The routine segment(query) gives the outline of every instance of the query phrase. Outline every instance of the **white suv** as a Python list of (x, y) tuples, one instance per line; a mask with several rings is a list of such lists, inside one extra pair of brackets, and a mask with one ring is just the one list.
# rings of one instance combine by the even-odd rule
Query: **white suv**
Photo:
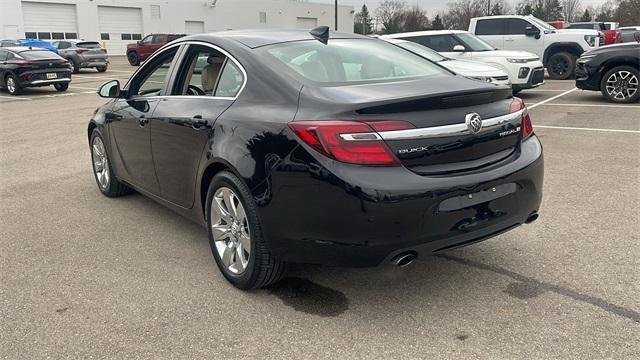
[(537, 55), (523, 51), (512, 51), (499, 50), (475, 36), (465, 31), (455, 30), (439, 30), (437, 31), (424, 31), (394, 34), (381, 36), (382, 39), (389, 38), (402, 39), (418, 43), (438, 52), (447, 57), (462, 60), (480, 61), (497, 67), (506, 71), (512, 84), (513, 91), (516, 93), (522, 90), (539, 86), (544, 83), (544, 70), (543, 65)]
[(557, 29), (552, 26), (533, 16), (506, 15), (472, 18), (468, 30), (497, 48), (507, 50), (523, 50), (536, 54), (542, 59), (551, 79), (566, 79), (574, 75), (576, 60), (584, 52), (597, 48), (604, 39), (602, 34), (595, 30), (581, 29)]

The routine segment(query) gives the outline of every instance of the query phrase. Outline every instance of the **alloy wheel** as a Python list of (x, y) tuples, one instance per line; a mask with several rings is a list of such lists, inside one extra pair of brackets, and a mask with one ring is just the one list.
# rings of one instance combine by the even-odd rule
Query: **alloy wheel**
[(228, 271), (236, 275), (242, 274), (246, 269), (248, 265), (251, 252), (251, 235), (247, 217), (241, 201), (237, 194), (231, 189), (227, 187), (220, 187), (215, 192), (211, 206), (211, 219), (212, 233), (216, 248), (222, 262)]
[(108, 160), (103, 142), (100, 137), (95, 137), (92, 145), (93, 161), (94, 171), (100, 187), (105, 190), (109, 187), (110, 177)]
[(14, 77), (8, 77), (7, 80), (7, 89), (8, 89), (10, 93), (14, 93), (16, 89), (16, 84), (14, 79), (12, 78)]
[(606, 79), (606, 91), (611, 97), (617, 100), (624, 100), (633, 97), (638, 90), (639, 84), (638, 77), (629, 71), (622, 70), (613, 73)]
[(554, 60), (552, 63), (551, 68), (554, 73), (558, 75), (562, 75), (569, 71), (569, 64), (565, 59), (559, 58)]

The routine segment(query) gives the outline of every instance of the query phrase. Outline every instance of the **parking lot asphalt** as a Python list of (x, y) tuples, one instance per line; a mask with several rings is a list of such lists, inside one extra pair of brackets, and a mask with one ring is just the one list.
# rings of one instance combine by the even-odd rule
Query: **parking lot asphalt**
[(640, 105), (609, 104), (597, 93), (574, 90), (574, 81), (548, 81), (540, 88), (520, 93), (528, 104), (536, 132), (544, 145), (546, 167), (544, 197), (538, 221), (487, 241), (436, 257), (423, 257), (407, 268), (346, 269), (296, 264), (284, 281), (269, 289), (250, 292), (235, 290), (218, 272), (209, 249), (206, 230), (138, 194), (112, 200), (99, 194), (91, 170), (86, 124), (95, 108), (106, 101), (94, 95), (98, 85), (111, 78), (126, 81), (133, 69), (121, 58), (113, 58), (112, 66), (104, 75), (88, 69), (75, 76), (68, 92), (61, 95), (51, 88), (28, 89), (19, 99), (0, 91), (0, 357), (8, 359), (70, 358), (442, 358), (640, 358)]

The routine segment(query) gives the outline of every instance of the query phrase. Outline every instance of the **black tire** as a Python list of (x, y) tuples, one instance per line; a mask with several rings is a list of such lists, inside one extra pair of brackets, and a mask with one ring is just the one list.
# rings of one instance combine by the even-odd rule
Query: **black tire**
[(131, 66), (138, 66), (140, 63), (140, 59), (138, 55), (135, 51), (131, 51), (127, 53), (127, 59)]
[(21, 94), (23, 89), (22, 88), (19, 83), (17, 79), (14, 75), (11, 74), (6, 77), (5, 82), (8, 91), (11, 95), (16, 96)]
[(520, 93), (523, 89), (513, 89), (512, 92), (513, 95), (516, 95)]
[[(247, 290), (265, 287), (280, 280), (286, 272), (287, 264), (274, 258), (269, 250), (261, 228), (256, 205), (248, 188), (239, 178), (229, 171), (222, 171), (213, 178), (208, 188), (206, 206), (206, 220), (210, 245), (213, 256), (221, 272), (229, 282), (239, 289)], [(245, 270), (239, 274), (232, 273), (223, 262), (217, 250), (212, 230), (212, 207), (215, 192), (223, 187), (230, 189), (236, 194), (245, 211), (247, 223), (250, 235), (251, 249)]]
[(96, 67), (96, 70), (101, 73), (106, 72), (108, 67), (109, 66), (103, 66), (101, 67)]
[(104, 153), (107, 159), (107, 169), (109, 176), (108, 186), (103, 186), (98, 178), (96, 167), (96, 161), (100, 160), (95, 157), (94, 145), (98, 137), (102, 143), (104, 145), (104, 140), (98, 130), (94, 130), (91, 135), (90, 147), (92, 163), (92, 170), (98, 187), (102, 194), (108, 197), (119, 197), (132, 192), (132, 189), (120, 182), (116, 177), (113, 171), (106, 146), (103, 147)]
[(72, 71), (74, 74), (78, 74), (80, 72), (80, 68), (79, 64), (75, 63), (77, 62), (72, 62)]
[(58, 83), (54, 84), (54, 87), (57, 91), (62, 92), (66, 91), (69, 87), (69, 83), (67, 82), (61, 82), (63, 83)]
[(551, 78), (555, 80), (565, 80), (569, 78), (574, 75), (576, 62), (576, 58), (572, 54), (565, 52), (560, 52), (552, 55), (549, 59), (547, 65), (547, 70)]
[[(607, 71), (601, 79), (600, 88), (601, 93), (608, 101), (616, 103), (627, 103), (638, 102), (640, 99), (640, 90), (639, 86), (640, 74), (637, 68), (629, 66), (618, 66)], [(607, 85), (610, 78), (615, 75), (618, 82), (612, 83), (613, 88), (607, 89)], [(635, 88), (635, 92), (629, 96), (629, 93), (622, 91), (626, 85), (628, 90), (630, 85)], [(628, 78), (622, 78), (625, 74)]]

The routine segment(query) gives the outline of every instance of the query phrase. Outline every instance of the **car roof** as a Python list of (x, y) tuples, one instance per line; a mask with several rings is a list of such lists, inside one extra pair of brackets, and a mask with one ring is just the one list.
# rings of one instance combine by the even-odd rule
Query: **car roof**
[[(240, 43), (250, 48), (254, 48), (279, 43), (307, 40), (314, 40), (314, 38), (309, 32), (309, 30), (295, 29), (255, 29), (251, 30), (235, 30), (209, 33), (187, 36), (178, 40), (179, 41), (197, 40), (208, 41), (214, 41), (222, 38)], [(343, 39), (350, 38), (367, 39), (371, 40), (373, 38), (365, 36), (349, 33), (334, 32), (330, 30), (329, 35), (329, 39)]]
[(400, 38), (404, 37), (423, 36), (435, 35), (450, 34), (468, 33), (468, 31), (460, 30), (432, 30), (428, 31), (421, 31), (389, 34), (381, 36), (381, 38)]
[(8, 50), (13, 52), (18, 53), (26, 51), (49, 51), (49, 50), (42, 48), (37, 47), (21, 46), (15, 46), (11, 47), (4, 47), (0, 49)]

